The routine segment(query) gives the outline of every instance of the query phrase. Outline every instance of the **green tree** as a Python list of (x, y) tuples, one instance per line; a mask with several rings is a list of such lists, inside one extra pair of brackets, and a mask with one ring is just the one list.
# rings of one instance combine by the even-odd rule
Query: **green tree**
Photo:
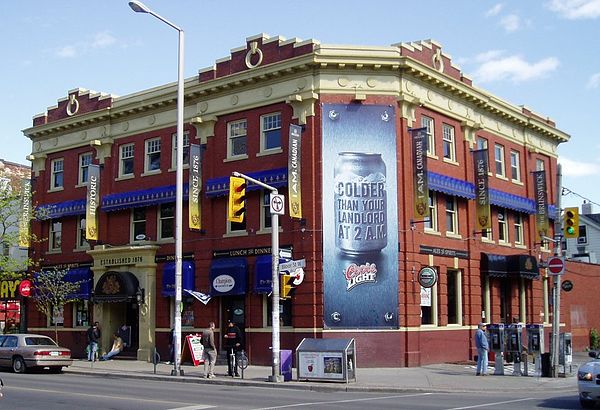
[(58, 343), (58, 324), (55, 318), (57, 313), (63, 310), (66, 304), (78, 300), (77, 294), (83, 281), (71, 282), (64, 280), (69, 270), (55, 270), (40, 271), (34, 275), (34, 287), (32, 296), (34, 298), (37, 310), (53, 320), (55, 332), (55, 339)]

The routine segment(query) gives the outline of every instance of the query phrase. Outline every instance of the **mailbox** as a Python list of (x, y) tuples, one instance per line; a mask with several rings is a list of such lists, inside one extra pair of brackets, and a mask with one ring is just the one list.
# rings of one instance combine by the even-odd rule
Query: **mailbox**
[(521, 337), (522, 329), (522, 324), (518, 323), (519, 324), (511, 324), (506, 327), (506, 352), (517, 353), (521, 353), (522, 349)]
[(539, 324), (527, 324), (526, 328), (528, 340), (528, 352), (532, 354), (539, 354), (544, 353), (544, 329), (543, 325)]
[(504, 352), (504, 324), (489, 324), (487, 326), (489, 343), (491, 351), (496, 352)]

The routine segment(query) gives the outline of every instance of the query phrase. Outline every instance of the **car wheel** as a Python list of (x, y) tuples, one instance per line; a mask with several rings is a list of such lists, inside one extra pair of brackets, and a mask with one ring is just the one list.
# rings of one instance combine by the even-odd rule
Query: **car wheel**
[(595, 402), (592, 400), (590, 400), (580, 399), (580, 404), (582, 408), (594, 408), (595, 406)]
[(13, 371), (16, 373), (24, 373), (26, 369), (26, 365), (24, 359), (20, 356), (16, 356), (13, 360), (13, 365), (12, 363)]
[(54, 374), (62, 373), (62, 366), (57, 366), (53, 367), (50, 367), (49, 370), (50, 373), (56, 373)]

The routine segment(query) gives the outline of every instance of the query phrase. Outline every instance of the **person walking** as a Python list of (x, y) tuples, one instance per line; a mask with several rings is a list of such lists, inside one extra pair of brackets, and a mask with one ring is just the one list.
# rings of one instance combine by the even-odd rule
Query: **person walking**
[(488, 360), (488, 356), (489, 346), (487, 336), (485, 331), (486, 325), (485, 323), (479, 323), (478, 328), (475, 333), (475, 344), (478, 354), (476, 375), (487, 376)]
[(101, 338), (101, 331), (98, 322), (94, 322), (93, 326), (87, 329), (88, 353), (88, 361), (95, 361), (98, 348), (98, 344)]
[(202, 338), (202, 344), (204, 348), (203, 354), (204, 364), (204, 374), (205, 378), (215, 378), (214, 370), (216, 362), (217, 356), (217, 351), (214, 336), (215, 322), (209, 322), (209, 327), (203, 331)]
[(228, 370), (228, 376), (234, 376), (239, 377), (239, 374), (237, 364), (237, 357), (238, 353), (242, 348), (242, 338), (240, 329), (230, 320), (228, 324), (227, 332), (224, 336), (227, 350)]

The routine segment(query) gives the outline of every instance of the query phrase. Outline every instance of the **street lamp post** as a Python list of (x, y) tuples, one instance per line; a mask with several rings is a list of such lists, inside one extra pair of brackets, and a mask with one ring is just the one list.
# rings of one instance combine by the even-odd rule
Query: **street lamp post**
[(151, 10), (145, 5), (139, 1), (131, 1), (128, 3), (132, 10), (138, 13), (146, 13), (151, 15), (178, 31), (178, 71), (177, 94), (177, 123), (176, 152), (176, 198), (175, 221), (175, 261), (176, 265), (175, 274), (175, 331), (173, 343), (174, 343), (174, 368), (171, 373), (173, 375), (183, 375), (183, 371), (180, 367), (181, 337), (181, 315), (182, 293), (182, 242), (183, 186), (183, 122), (184, 100), (184, 79), (183, 75), (184, 63), (184, 31), (179, 27)]

